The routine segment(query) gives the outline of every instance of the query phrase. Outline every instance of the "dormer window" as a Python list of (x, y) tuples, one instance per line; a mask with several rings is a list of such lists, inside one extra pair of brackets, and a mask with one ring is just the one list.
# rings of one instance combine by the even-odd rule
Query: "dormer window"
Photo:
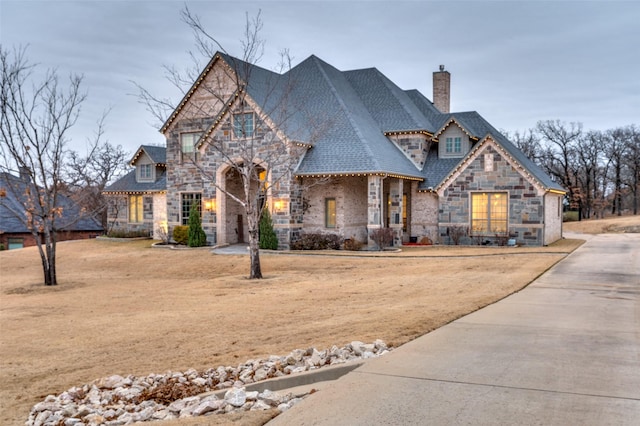
[(255, 128), (254, 125), (254, 113), (240, 113), (238, 114), (233, 114), (233, 129), (234, 137), (239, 139), (244, 138), (248, 138), (253, 137)]
[(462, 146), (461, 137), (447, 137), (445, 143), (445, 150), (447, 154), (458, 154), (462, 152)]
[(153, 180), (153, 165), (151, 164), (142, 164), (137, 166), (138, 172), (138, 181), (149, 181)]

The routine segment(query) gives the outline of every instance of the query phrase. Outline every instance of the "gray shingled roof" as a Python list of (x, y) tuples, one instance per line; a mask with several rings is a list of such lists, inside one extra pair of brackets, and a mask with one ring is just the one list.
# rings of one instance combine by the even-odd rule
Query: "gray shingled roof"
[[(28, 186), (35, 190), (35, 186), (26, 182), (20, 178), (7, 173), (0, 173), (0, 187), (5, 188), (5, 196), (0, 198), (0, 231), (7, 233), (29, 233), (30, 231), (23, 222), (22, 218), (25, 213), (25, 209), (23, 205), (23, 195)], [(62, 215), (56, 219), (56, 229), (62, 231), (83, 231), (100, 232), (104, 229), (95, 218), (81, 214), (78, 205), (71, 199), (59, 193), (58, 198), (58, 206), (62, 208)]]
[[(463, 112), (447, 114), (443, 114), (445, 117), (442, 125), (444, 125), (452, 118), (467, 131), (480, 140), (489, 135), (501, 146), (537, 180), (546, 188), (565, 191), (563, 187), (555, 181), (536, 164), (531, 160), (520, 150), (481, 116), (474, 110), (469, 112)], [(420, 188), (426, 188), (422, 182)], [(443, 179), (449, 174), (447, 173), (441, 178)], [(454, 165), (449, 169), (451, 170), (456, 166)]]
[(142, 193), (145, 192), (160, 192), (166, 190), (166, 172), (164, 169), (154, 182), (138, 182), (136, 178), (136, 170), (134, 169), (124, 176), (103, 190), (104, 193), (123, 192), (129, 192), (133, 193), (138, 192)]
[(292, 140), (305, 142), (313, 145), (307, 152), (296, 173), (302, 175), (369, 173), (386, 173), (422, 179), (421, 188), (436, 187), (462, 159), (442, 159), (430, 154), (421, 171), (385, 136), (384, 132), (417, 131), (438, 132), (451, 118), (476, 138), (481, 139), (489, 135), (546, 187), (560, 190), (564, 190), (476, 112), (440, 113), (429, 99), (417, 90), (402, 90), (375, 68), (347, 71), (340, 71), (313, 55), (282, 75), (247, 63), (224, 54), (218, 54), (245, 78), (251, 69), (247, 92), (288, 136)]
[(166, 164), (166, 147), (161, 146), (147, 145), (141, 145), (136, 152), (132, 158), (131, 163), (138, 156), (140, 151), (144, 151), (150, 158), (155, 164), (162, 164), (162, 165)]

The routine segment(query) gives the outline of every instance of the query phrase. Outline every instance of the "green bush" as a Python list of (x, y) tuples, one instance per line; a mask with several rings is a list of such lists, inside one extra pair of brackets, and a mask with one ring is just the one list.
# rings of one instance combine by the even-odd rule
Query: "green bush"
[(206, 245), (206, 235), (202, 227), (201, 222), (200, 215), (198, 211), (197, 207), (194, 202), (191, 206), (189, 215), (188, 224), (188, 236), (187, 245), (190, 247), (201, 247)]
[(259, 224), (259, 247), (262, 249), (266, 249), (277, 250), (279, 242), (276, 234), (273, 227), (273, 224), (269, 210), (265, 208), (262, 213)]
[(323, 250), (330, 249), (337, 250), (341, 247), (343, 240), (341, 236), (334, 234), (311, 233), (301, 235), (300, 239), (291, 243), (291, 250)]
[(175, 226), (173, 230), (173, 240), (178, 244), (187, 245), (188, 241), (188, 235), (189, 227), (185, 225), (178, 225), (180, 226)]

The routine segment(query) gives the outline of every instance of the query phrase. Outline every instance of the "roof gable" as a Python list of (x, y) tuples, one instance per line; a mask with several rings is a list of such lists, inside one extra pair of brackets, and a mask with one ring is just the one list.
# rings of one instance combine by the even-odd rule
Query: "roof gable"
[(135, 153), (129, 163), (131, 166), (135, 166), (135, 164), (139, 158), (143, 153), (147, 155), (152, 162), (157, 165), (164, 166), (166, 163), (166, 147), (161, 146), (145, 145), (141, 145)]
[(541, 193), (549, 191), (564, 193), (565, 190), (554, 182), (550, 185), (526, 165), (521, 163), (518, 158), (515, 158), (507, 148), (502, 143), (498, 138), (494, 138), (491, 134), (487, 134), (479, 143), (475, 145), (469, 153), (451, 169), (447, 175), (434, 189), (441, 197), (447, 188), (461, 173), (467, 169), (468, 165), (477, 159), (488, 146), (494, 147), (513, 168), (533, 185), (538, 188)]

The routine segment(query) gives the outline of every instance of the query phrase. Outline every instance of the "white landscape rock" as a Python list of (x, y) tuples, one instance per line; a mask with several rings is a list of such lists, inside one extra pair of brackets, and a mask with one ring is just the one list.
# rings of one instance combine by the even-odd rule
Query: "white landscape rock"
[[(263, 410), (277, 408), (283, 412), (301, 400), (293, 395), (265, 390), (261, 392), (245, 390), (246, 385), (264, 380), (298, 373), (331, 365), (337, 365), (353, 360), (380, 356), (390, 352), (387, 346), (382, 340), (377, 340), (370, 345), (356, 340), (341, 348), (334, 345), (330, 349), (320, 351), (314, 348), (296, 349), (284, 356), (270, 356), (266, 359), (250, 360), (236, 367), (222, 366), (201, 372), (191, 369), (184, 372), (174, 372), (168, 371), (163, 374), (152, 374), (143, 377), (112, 375), (78, 387), (73, 387), (56, 396), (51, 394), (32, 408), (25, 426), (91, 426), (96, 425), (117, 426), (156, 420), (168, 420), (186, 417), (251, 410)], [(192, 395), (168, 402), (160, 397), (154, 397), (154, 391), (188, 388)], [(210, 392), (228, 388), (222, 400)]]

